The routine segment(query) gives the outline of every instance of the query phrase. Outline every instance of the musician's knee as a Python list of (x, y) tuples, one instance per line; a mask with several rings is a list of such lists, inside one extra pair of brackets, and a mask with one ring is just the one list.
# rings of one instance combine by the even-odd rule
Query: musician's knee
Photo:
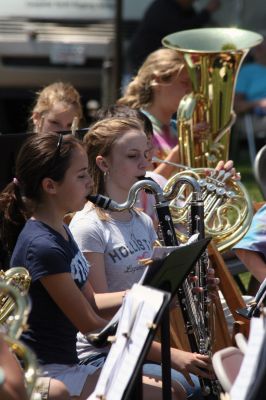
[[(143, 379), (143, 396), (145, 400), (161, 400), (162, 396), (162, 380), (154, 376), (144, 376)], [(185, 390), (182, 385), (177, 382), (173, 381), (171, 383), (171, 388), (172, 400), (186, 400), (187, 398), (187, 394)]]
[(66, 387), (63, 382), (59, 381), (60, 380), (51, 379), (50, 383), (48, 400), (70, 400), (70, 396), (68, 391)]

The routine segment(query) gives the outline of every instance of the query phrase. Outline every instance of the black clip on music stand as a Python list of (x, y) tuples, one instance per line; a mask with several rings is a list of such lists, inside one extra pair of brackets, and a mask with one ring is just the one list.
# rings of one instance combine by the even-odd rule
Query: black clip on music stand
[[(156, 319), (156, 324), (161, 323), (161, 349), (162, 367), (163, 399), (167, 400), (171, 398), (171, 367), (170, 344), (170, 329), (169, 306), (170, 302), (175, 295), (187, 276), (203, 253), (211, 240), (211, 238), (206, 238), (185, 246), (180, 246), (166, 257), (159, 260), (154, 260), (148, 269), (142, 285), (150, 286), (166, 292), (169, 296), (165, 296), (165, 301)], [(155, 330), (151, 330), (139, 359), (130, 383), (128, 385), (122, 400), (137, 399), (142, 400), (141, 381), (141, 375), (142, 365), (146, 357), (155, 334)]]

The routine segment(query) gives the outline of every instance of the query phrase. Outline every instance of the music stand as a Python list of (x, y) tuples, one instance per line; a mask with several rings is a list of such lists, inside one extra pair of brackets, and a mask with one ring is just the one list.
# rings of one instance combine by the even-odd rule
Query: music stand
[[(146, 274), (142, 283), (143, 285), (150, 286), (169, 293), (171, 299), (175, 296), (179, 288), (182, 284), (187, 276), (203, 253), (206, 249), (212, 238), (206, 238), (185, 246), (180, 246), (178, 247), (166, 257), (158, 260), (154, 260), (147, 270)], [(164, 310), (163, 315), (160, 314), (161, 320), (161, 347), (162, 369), (163, 394), (163, 398), (167, 399), (171, 398), (171, 367), (169, 323), (169, 301)], [(145, 345), (146, 351), (143, 351), (134, 373), (134, 379), (132, 379), (125, 393), (124, 399), (130, 399), (134, 388), (135, 381), (139, 375), (147, 353), (153, 339), (153, 336), (147, 340), (147, 344)]]
[(178, 247), (167, 256), (165, 258), (153, 261), (152, 265), (148, 268), (142, 284), (154, 287), (155, 288), (166, 291), (171, 293), (172, 298), (176, 295), (177, 291), (190, 271), (206, 249), (212, 238), (204, 238), (187, 245)]

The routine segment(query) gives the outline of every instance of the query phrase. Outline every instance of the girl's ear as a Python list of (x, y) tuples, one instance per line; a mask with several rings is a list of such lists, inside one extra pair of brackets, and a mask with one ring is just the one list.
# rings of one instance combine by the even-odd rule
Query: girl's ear
[(44, 120), (44, 116), (43, 116), (39, 113), (38, 112), (34, 112), (32, 118), (33, 124), (35, 128), (35, 130), (37, 133), (41, 132), (43, 125)]
[(56, 182), (52, 179), (47, 177), (42, 180), (41, 185), (44, 192), (50, 194), (56, 194), (57, 188)]
[(155, 87), (153, 86), (157, 86), (162, 83), (161, 77), (156, 75), (153, 75), (153, 76), (150, 82), (150, 86)]
[(99, 167), (101, 171), (106, 172), (108, 172), (109, 168), (108, 162), (107, 162), (106, 158), (102, 157), (104, 156), (98, 155), (96, 158), (96, 163), (98, 167)]

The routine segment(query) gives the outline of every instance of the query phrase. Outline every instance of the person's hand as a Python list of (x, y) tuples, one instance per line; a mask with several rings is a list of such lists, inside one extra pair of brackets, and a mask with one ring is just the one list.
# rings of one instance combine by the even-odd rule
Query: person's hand
[[(222, 160), (220, 160), (216, 166), (214, 170), (219, 171), (223, 170), (231, 173), (231, 177), (235, 179), (236, 180), (240, 180), (241, 178), (240, 173), (235, 171), (233, 160), (229, 160), (226, 162)], [(206, 170), (206, 175), (210, 174), (211, 172), (210, 170)]]
[(193, 387), (193, 382), (190, 376), (190, 373), (194, 374), (203, 378), (209, 379), (213, 379), (215, 378), (210, 357), (206, 355), (202, 355), (198, 353), (193, 353), (185, 351), (179, 349), (171, 348), (171, 355), (172, 367), (182, 373), (189, 384)]

